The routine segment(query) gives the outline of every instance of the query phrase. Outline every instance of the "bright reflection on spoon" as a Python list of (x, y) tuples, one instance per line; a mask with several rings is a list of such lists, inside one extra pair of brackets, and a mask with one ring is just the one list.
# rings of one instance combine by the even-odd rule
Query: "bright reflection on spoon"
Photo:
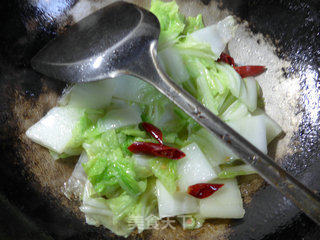
[(103, 58), (104, 57), (100, 56), (96, 58), (93, 64), (93, 68), (95, 69), (99, 68), (102, 62)]

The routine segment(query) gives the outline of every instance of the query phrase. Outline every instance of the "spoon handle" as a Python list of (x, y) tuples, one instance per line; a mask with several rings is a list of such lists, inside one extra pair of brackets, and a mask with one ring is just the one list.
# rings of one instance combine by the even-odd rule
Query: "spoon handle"
[(158, 64), (156, 52), (156, 43), (151, 48), (148, 61), (150, 64), (150, 57), (155, 67), (147, 65), (149, 68), (140, 68), (140, 72), (135, 69), (136, 76), (141, 78), (145, 81), (150, 83), (196, 121), (216, 136), (218, 137), (239, 157), (249, 164), (271, 185), (294, 203), (301, 210), (318, 224), (320, 225), (320, 198), (312, 191), (284, 170), (269, 157), (263, 153), (245, 139), (201, 104), (192, 96), (187, 92), (171, 80)]

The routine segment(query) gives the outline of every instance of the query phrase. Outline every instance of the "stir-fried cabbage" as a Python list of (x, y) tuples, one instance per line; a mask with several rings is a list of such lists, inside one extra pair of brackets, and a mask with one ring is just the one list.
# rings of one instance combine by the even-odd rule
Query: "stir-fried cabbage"
[[(131, 76), (120, 76), (115, 80), (109, 79), (99, 82), (73, 85), (61, 98), (59, 106), (52, 109), (38, 122), (29, 128), (26, 134), (33, 141), (49, 149), (54, 159), (64, 158), (81, 154), (72, 174), (65, 184), (64, 191), (69, 198), (76, 195), (82, 202), (80, 209), (84, 214), (88, 224), (97, 226), (102, 225), (118, 235), (127, 236), (137, 227), (139, 233), (148, 228), (158, 219), (166, 217), (176, 217), (185, 229), (193, 229), (201, 227), (206, 218), (242, 218), (245, 214), (236, 176), (256, 173), (252, 167), (244, 163), (216, 137), (203, 128), (149, 84)], [(267, 145), (281, 133), (281, 127), (258, 107), (262, 101), (259, 85), (254, 78), (242, 79), (232, 66), (216, 61), (235, 33), (237, 26), (234, 18), (230, 16), (213, 25), (204, 27), (201, 15), (186, 18), (179, 11), (178, 5), (174, 2), (163, 2), (159, 0), (152, 0), (151, 11), (158, 17), (161, 28), (158, 50), (159, 61), (169, 76), (236, 131), (263, 152), (267, 154)], [(165, 144), (181, 149), (187, 156), (179, 160), (134, 154), (127, 148), (134, 142), (158, 142), (138, 126), (142, 122), (149, 122), (162, 130)], [(220, 189), (209, 197), (200, 200), (187, 193), (190, 186), (198, 183), (216, 183), (224, 184)]]

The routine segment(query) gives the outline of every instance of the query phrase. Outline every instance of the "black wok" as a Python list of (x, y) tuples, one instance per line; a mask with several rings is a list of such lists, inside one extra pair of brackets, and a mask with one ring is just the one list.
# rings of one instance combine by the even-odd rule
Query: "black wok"
[[(64, 83), (56, 83), (33, 71), (30, 66), (30, 59), (45, 43), (63, 31), (81, 16), (81, 10), (86, 11), (86, 7), (92, 11), (100, 6), (103, 0), (26, 0), (22, 1), (4, 0), (0, 6), (1, 19), (0, 36), (0, 150), (0, 239), (119, 239), (102, 227), (98, 228), (87, 225), (78, 209), (79, 203), (75, 201), (69, 201), (63, 194), (60, 189), (72, 170), (74, 160), (53, 162), (45, 149), (29, 141), (25, 136), (25, 130), (43, 116), (56, 102), (64, 87)], [(280, 116), (280, 124), (287, 129), (286, 135), (272, 143), (270, 154), (280, 162), (283, 167), (316, 192), (320, 190), (320, 29), (320, 2), (315, 0), (283, 1), (226, 0), (222, 1), (198, 0), (179, 0), (180, 5), (191, 4), (194, 9), (185, 11), (191, 13), (202, 12), (207, 16), (217, 13), (210, 10), (218, 7), (218, 16), (207, 17), (207, 23), (221, 17), (228, 11), (238, 17), (240, 23), (248, 22), (247, 28), (258, 49), (269, 46), (277, 64), (273, 66), (275, 79), (267, 79), (265, 83), (260, 82), (265, 93), (267, 112), (275, 117)], [(244, 219), (232, 221), (228, 220), (211, 220), (200, 230), (184, 231), (177, 226), (176, 230), (147, 231), (140, 235), (134, 234), (130, 239), (220, 239), (249, 240), (286, 239), (297, 240), (308, 239), (313, 240), (320, 239), (320, 228), (299, 211), (285, 198), (269, 186), (258, 176), (239, 178), (245, 203), (246, 213)], [(144, 5), (150, 1), (137, 1)]]

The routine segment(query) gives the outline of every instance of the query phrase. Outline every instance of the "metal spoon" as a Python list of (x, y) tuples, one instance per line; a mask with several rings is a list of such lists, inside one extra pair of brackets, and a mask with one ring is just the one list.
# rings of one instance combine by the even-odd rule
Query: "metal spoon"
[(118, 2), (104, 8), (85, 18), (74, 25), (63, 34), (44, 47), (31, 61), (33, 68), (48, 76), (71, 83), (87, 82), (116, 77), (123, 74), (135, 76), (151, 84), (205, 128), (218, 137), (243, 160), (255, 168), (266, 181), (278, 190), (317, 223), (320, 224), (320, 201), (317, 195), (302, 184), (276, 164), (271, 158), (261, 152), (202, 105), (187, 92), (172, 81), (160, 67), (157, 58), (157, 42), (160, 30), (159, 22), (153, 14), (133, 4), (122, 2)]

